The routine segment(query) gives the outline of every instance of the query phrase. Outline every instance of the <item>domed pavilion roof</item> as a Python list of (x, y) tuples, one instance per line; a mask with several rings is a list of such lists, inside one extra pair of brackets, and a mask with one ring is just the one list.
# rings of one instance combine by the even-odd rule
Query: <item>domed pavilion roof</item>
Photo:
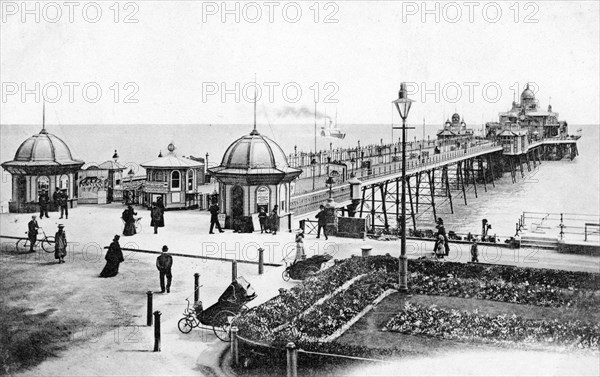
[(27, 139), (20, 145), (15, 154), (14, 160), (2, 163), (2, 166), (12, 174), (36, 174), (40, 171), (49, 174), (56, 174), (67, 171), (78, 170), (84, 163), (83, 161), (74, 159), (68, 146), (62, 139), (48, 132), (43, 128), (39, 134), (34, 135)]
[(260, 134), (255, 128), (249, 135), (243, 136), (232, 143), (227, 149), (224, 154), (220, 165), (209, 170), (217, 179), (224, 180), (239, 178), (238, 180), (244, 180), (249, 184), (253, 184), (257, 182), (276, 184), (283, 181), (290, 181), (302, 173), (301, 169), (292, 168), (288, 165), (287, 158), (284, 152), (278, 144), (269, 138)]
[(535, 100), (535, 95), (531, 89), (530, 90), (529, 85), (528, 83), (526, 87), (524, 90), (521, 95), (521, 99), (524, 100)]

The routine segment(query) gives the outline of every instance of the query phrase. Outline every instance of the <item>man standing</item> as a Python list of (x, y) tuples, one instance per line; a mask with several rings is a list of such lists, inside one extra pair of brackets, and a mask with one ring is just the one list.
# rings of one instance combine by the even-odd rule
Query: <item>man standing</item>
[(168, 248), (165, 244), (162, 248), (162, 254), (157, 257), (156, 264), (157, 268), (159, 272), (159, 276), (161, 289), (161, 293), (165, 293), (165, 284), (164, 280), (166, 276), (167, 281), (166, 286), (166, 292), (170, 294), (170, 289), (172, 278), (171, 269), (173, 262), (172, 255), (167, 254)]
[[(156, 202), (155, 201), (152, 205), (151, 212), (151, 225), (154, 229), (154, 234), (157, 234), (158, 227), (161, 227), (161, 220), (163, 217), (163, 210), (158, 206)], [(164, 221), (163, 224), (164, 226)]]
[(210, 227), (209, 234), (213, 234), (213, 231), (215, 224), (220, 233), (224, 232), (222, 229), (220, 224), (218, 218), (219, 211), (220, 209), (216, 202), (213, 202), (209, 208), (210, 214), (211, 212)]
[(260, 206), (259, 211), (258, 217), (261, 230), (261, 234), (266, 231), (265, 226), (267, 215), (265, 211), (264, 207)]
[(65, 218), (68, 219), (68, 195), (66, 191), (67, 190), (62, 190), (59, 195), (60, 214), (60, 219), (62, 219), (64, 213)]
[(38, 200), (40, 208), (40, 219), (43, 219), (43, 217), (49, 218), (47, 206), (48, 206), (49, 198), (47, 193), (45, 190), (41, 190), (43, 191), (39, 194)]
[(56, 187), (52, 197), (54, 203), (57, 207), (58, 210), (60, 206), (60, 203), (59, 205), (60, 199), (61, 191), (59, 187)]
[(58, 259), (58, 263), (65, 263), (64, 258), (67, 253), (67, 243), (66, 234), (63, 229), (65, 228), (63, 224), (58, 224), (58, 230), (55, 234), (55, 259)]
[(38, 231), (39, 227), (34, 214), (31, 221), (28, 224), (28, 236), (30, 243), (30, 248), (29, 252), (34, 252), (34, 246), (37, 240)]
[(317, 237), (315, 238), (320, 238), (321, 228), (326, 239), (327, 241), (328, 237), (326, 231), (326, 226), (327, 222), (325, 209), (324, 205), (320, 205), (319, 209), (320, 209), (319, 213), (315, 216), (318, 220), (318, 230)]

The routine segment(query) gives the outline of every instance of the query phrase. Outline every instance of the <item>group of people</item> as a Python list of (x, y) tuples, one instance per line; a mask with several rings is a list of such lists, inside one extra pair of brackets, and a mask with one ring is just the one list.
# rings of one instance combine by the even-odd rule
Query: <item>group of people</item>
[[(449, 254), (449, 246), (448, 239), (442, 218), (438, 218), (436, 226), (437, 232), (437, 237), (436, 241), (434, 245), (434, 253), (437, 258), (442, 259)], [(470, 250), (472, 263), (478, 263), (478, 243), (476, 238), (468, 238), (468, 240), (472, 242)], [(484, 220), (486, 225), (488, 220)]]
[[(158, 233), (158, 227), (164, 227), (164, 214), (165, 208), (164, 203), (162, 197), (157, 200), (157, 201), (152, 203), (150, 210), (151, 218), (150, 226), (154, 228), (154, 234)], [(132, 236), (136, 234), (136, 223), (138, 219), (135, 217), (137, 214), (131, 205), (127, 205), (127, 208), (123, 212), (121, 217), (124, 223), (123, 234), (125, 236)]]
[[(66, 189), (61, 189), (57, 186), (52, 197), (54, 203), (60, 211), (60, 220), (64, 217), (68, 220), (68, 202), (69, 198)], [(40, 219), (43, 219), (44, 217), (49, 218), (48, 211), (48, 207), (50, 200), (47, 190), (42, 190), (38, 196), (38, 202), (40, 209)]]
[[(55, 259), (57, 259), (59, 264), (65, 263), (64, 259), (67, 254), (67, 243), (66, 234), (64, 231), (64, 225), (59, 223), (57, 232), (55, 234)], [(37, 237), (40, 228), (37, 222), (37, 216), (34, 214), (28, 224), (28, 231), (27, 233), (30, 244), (29, 252), (34, 252), (34, 248), (37, 241)]]
[(260, 207), (258, 217), (261, 230), (261, 233), (271, 233), (275, 236), (280, 227), (280, 220), (278, 212), (278, 205), (275, 205), (269, 215), (266, 213), (264, 207)]
[[(105, 278), (115, 277), (118, 274), (120, 265), (125, 260), (119, 243), (120, 237), (119, 235), (115, 235), (108, 249), (105, 257), (106, 263), (99, 276)], [(168, 246), (164, 245), (162, 248), (162, 253), (156, 258), (156, 266), (159, 273), (159, 280), (161, 289), (161, 293), (170, 293), (172, 278), (172, 270), (173, 260), (172, 256), (168, 254)]]

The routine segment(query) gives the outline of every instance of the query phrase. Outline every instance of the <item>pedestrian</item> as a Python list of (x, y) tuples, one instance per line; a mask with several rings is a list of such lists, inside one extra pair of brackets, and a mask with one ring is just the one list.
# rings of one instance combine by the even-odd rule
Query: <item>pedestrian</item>
[(67, 220), (68, 218), (68, 195), (66, 191), (67, 190), (62, 190), (59, 195), (60, 216), (60, 219), (62, 219), (64, 215)]
[(31, 220), (28, 224), (28, 232), (27, 232), (30, 243), (30, 248), (29, 252), (34, 252), (34, 247), (37, 240), (38, 231), (39, 227), (35, 215), (33, 215)]
[(122, 216), (122, 221), (123, 219), (125, 226), (124, 224), (123, 235), (126, 236), (132, 236), (136, 234), (135, 223), (136, 222), (135, 215), (138, 215), (137, 214), (133, 209), (131, 205), (128, 205), (126, 209), (123, 211)]
[(156, 203), (157, 207), (161, 210), (160, 214), (159, 227), (163, 227), (165, 226), (164, 217), (164, 213), (166, 209), (165, 205), (164, 204), (163, 197), (161, 196), (157, 199)]
[(66, 234), (64, 231), (64, 227), (63, 223), (58, 225), (58, 230), (55, 234), (55, 259), (58, 259), (58, 263), (65, 263), (64, 258), (67, 254), (67, 243)]
[(261, 206), (259, 209), (259, 213), (258, 216), (261, 230), (261, 234), (266, 231), (265, 222), (266, 224), (267, 215), (265, 211), (264, 207)]
[(220, 233), (224, 232), (222, 229), (218, 219), (218, 216), (220, 209), (216, 201), (213, 201), (210, 207), (209, 208), (209, 212), (211, 213), (210, 226), (209, 234), (214, 234), (213, 231), (215, 224)]
[(158, 228), (164, 226), (164, 220), (161, 226), (161, 220), (163, 217), (163, 210), (159, 207), (158, 206), (156, 202), (152, 202), (151, 215), (151, 224), (150, 224), (154, 229), (154, 234), (158, 234), (157, 233)]
[(296, 254), (294, 263), (301, 261), (306, 259), (306, 255), (305, 253), (303, 241), (304, 237), (304, 232), (301, 230), (299, 230), (296, 235), (295, 241), (296, 243)]
[(476, 238), (475, 240), (474, 238), (471, 247), (471, 262), (474, 263), (479, 263), (478, 258), (478, 246)]
[(449, 245), (443, 221), (442, 217), (438, 218), (436, 227), (438, 230), (437, 236), (443, 236), (444, 245), (445, 249), (445, 255), (448, 256), (449, 254)]
[(327, 217), (324, 205), (320, 205), (319, 209), (319, 213), (315, 216), (318, 220), (318, 226), (317, 237), (315, 238), (320, 238), (321, 228), (323, 231), (323, 233), (326, 240), (328, 239), (327, 232), (326, 233)]
[(100, 272), (100, 277), (113, 277), (118, 274), (119, 268), (120, 263), (124, 261), (124, 259), (121, 248), (119, 243), (120, 235), (115, 235), (113, 240), (109, 247), (105, 257), (106, 263), (105, 268)]
[(61, 192), (59, 187), (56, 187), (54, 192), (52, 196), (53, 201), (58, 211), (60, 207), (60, 196)]
[(38, 196), (38, 201), (40, 208), (40, 219), (43, 219), (43, 217), (49, 218), (48, 213), (48, 206), (49, 198), (47, 193), (44, 189)]
[(275, 205), (271, 213), (269, 221), (270, 223), (270, 227), (273, 235), (277, 235), (276, 234), (279, 229), (280, 223), (280, 221), (278, 213), (278, 205)]
[(167, 281), (166, 284), (166, 292), (170, 294), (170, 289), (172, 280), (172, 276), (171, 269), (173, 262), (172, 255), (167, 254), (168, 248), (165, 244), (162, 248), (162, 253), (157, 257), (156, 264), (157, 268), (159, 272), (159, 276), (161, 289), (161, 293), (165, 293), (165, 276)]

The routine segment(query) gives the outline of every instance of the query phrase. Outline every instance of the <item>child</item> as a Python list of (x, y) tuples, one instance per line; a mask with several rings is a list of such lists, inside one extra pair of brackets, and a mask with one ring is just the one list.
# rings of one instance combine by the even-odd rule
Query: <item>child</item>
[(473, 238), (473, 242), (471, 248), (471, 262), (474, 263), (478, 263), (478, 247), (477, 240)]
[(296, 235), (295, 241), (296, 243), (296, 255), (294, 263), (306, 259), (306, 256), (303, 243), (304, 233), (300, 230)]
[(445, 254), (445, 244), (443, 235), (439, 235), (438, 238), (438, 242), (437, 240), (435, 251), (434, 251), (437, 258), (442, 259), (444, 259), (443, 258)]

